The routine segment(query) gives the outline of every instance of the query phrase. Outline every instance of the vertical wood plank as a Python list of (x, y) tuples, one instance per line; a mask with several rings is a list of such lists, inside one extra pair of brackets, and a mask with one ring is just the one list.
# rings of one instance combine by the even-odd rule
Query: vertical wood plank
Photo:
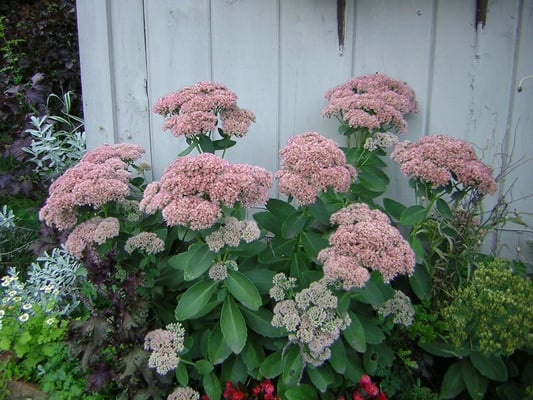
[(248, 134), (242, 138), (237, 138), (237, 145), (228, 150), (226, 158), (231, 161), (258, 165), (273, 171), (277, 169), (277, 147), (279, 80), (278, 0), (235, 0), (233, 1), (213, 1), (211, 10), (212, 20), (212, 32), (213, 80), (226, 85), (238, 95), (238, 106), (249, 109), (256, 115), (256, 123), (252, 123)]
[(345, 47), (343, 56), (339, 54), (337, 31), (337, 9), (335, 0), (296, 0), (288, 2), (282, 1), (280, 11), (280, 43), (281, 49), (280, 68), (281, 72), (280, 103), (280, 147), (285, 146), (289, 137), (308, 131), (316, 131), (335, 140), (343, 141), (337, 133), (338, 122), (321, 117), (321, 110), (326, 104), (324, 94), (330, 88), (344, 82), (351, 77), (352, 59), (351, 55), (353, 34), (353, 1), (347, 1)]
[(145, 160), (151, 163), (149, 114), (148, 95), (146, 88), (147, 77), (144, 30), (138, 27), (144, 25), (143, 6), (143, 0), (116, 0), (111, 2), (109, 7), (112, 23), (112, 30), (113, 34), (111, 38), (113, 67), (113, 72), (112, 76), (115, 102), (114, 112), (115, 116), (115, 137), (118, 142), (134, 143), (142, 146), (146, 149)]
[[(505, 179), (502, 193), (508, 192), (512, 202), (509, 206), (511, 210), (515, 209), (520, 212), (520, 216), (528, 224), (527, 228), (521, 225), (510, 223), (500, 230), (492, 249), (500, 252), (505, 256), (522, 260), (530, 263), (533, 262), (533, 232), (531, 228), (533, 224), (533, 193), (530, 176), (533, 166), (533, 137), (531, 133), (533, 129), (533, 78), (524, 81), (522, 91), (518, 93), (517, 88), (521, 79), (533, 73), (533, 0), (525, 0), (517, 4), (519, 12), (515, 20), (517, 27), (515, 58), (513, 56), (513, 71), (510, 75), (514, 78), (509, 82), (510, 95), (509, 100), (510, 113), (508, 123), (505, 130), (505, 135), (508, 140), (506, 149), (508, 154), (512, 156), (511, 162), (520, 162), (519, 168), (513, 168), (510, 173)], [(513, 13), (509, 17), (513, 19)]]
[(161, 127), (164, 119), (151, 111), (152, 106), (158, 98), (168, 93), (193, 84), (200, 80), (211, 80), (210, 17), (209, 0), (159, 0), (157, 1), (144, 1), (145, 25), (147, 53), (148, 91), (150, 109), (150, 123), (152, 131), (151, 146), (154, 161), (153, 170), (154, 177), (160, 177), (168, 164), (176, 158), (177, 154), (186, 148), (186, 144), (183, 138), (178, 139), (172, 136), (170, 132), (163, 132)]
[(107, 0), (77, 0), (76, 4), (78, 19), (78, 31), (80, 54), (80, 65), (82, 80), (83, 103), (87, 145), (91, 148), (103, 143), (115, 143), (115, 128), (114, 107), (115, 101), (113, 87), (113, 66), (110, 47), (112, 39), (110, 21), (109, 4)]

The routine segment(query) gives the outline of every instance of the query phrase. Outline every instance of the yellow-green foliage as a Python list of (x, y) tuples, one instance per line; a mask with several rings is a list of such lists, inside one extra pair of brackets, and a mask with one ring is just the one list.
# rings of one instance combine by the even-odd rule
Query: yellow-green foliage
[(443, 316), (447, 322), (450, 333), (450, 338), (456, 346), (479, 350), (486, 354), (499, 355), (509, 355), (518, 349), (533, 349), (533, 314), (530, 309), (533, 302), (533, 283), (530, 278), (513, 274), (511, 266), (508, 262), (500, 260), (482, 263), (475, 272), (469, 285), (458, 291), (457, 296), (451, 304), (443, 310)]

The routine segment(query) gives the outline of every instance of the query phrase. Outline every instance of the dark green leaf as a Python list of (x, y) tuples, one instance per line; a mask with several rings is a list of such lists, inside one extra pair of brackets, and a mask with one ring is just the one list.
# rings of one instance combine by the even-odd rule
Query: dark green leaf
[(193, 318), (198, 315), (207, 304), (215, 291), (217, 287), (217, 283), (210, 280), (206, 280), (204, 281), (199, 281), (189, 288), (180, 298), (175, 311), (175, 316), (178, 321), (182, 321)]
[(483, 375), (492, 380), (496, 381), (503, 382), (507, 381), (508, 377), (507, 369), (506, 365), (500, 356), (489, 356), (485, 355), (478, 351), (470, 352), (470, 360), (475, 368)]
[(318, 252), (329, 245), (328, 239), (322, 235), (314, 232), (303, 231), (300, 236), (302, 245), (303, 245), (305, 252), (308, 257), (312, 259), (317, 257)]
[(409, 243), (415, 254), (416, 258), (416, 262), (421, 263), (423, 262), (425, 255), (424, 245), (423, 244), (420, 238), (416, 235), (409, 237)]
[(219, 380), (214, 372), (212, 372), (202, 378), (202, 387), (210, 399), (218, 399), (222, 398), (222, 388)]
[(382, 342), (385, 338), (383, 331), (379, 327), (376, 322), (372, 319), (366, 318), (368, 317), (359, 316), (359, 319), (364, 328), (366, 341), (369, 344), (378, 344)]
[(483, 399), (487, 389), (488, 383), (488, 379), (477, 371), (468, 359), (464, 359), (462, 363), (462, 373), (464, 378), (464, 382), (467, 390), (470, 396), (474, 400), (479, 400)]
[(306, 371), (312, 383), (320, 392), (325, 393), (329, 385), (333, 384), (335, 381), (335, 377), (334, 373), (330, 368), (328, 364), (324, 364), (320, 367), (314, 367), (310, 364), (306, 366)]
[(214, 149), (217, 150), (224, 150), (233, 147), (237, 142), (233, 140), (229, 139), (229, 137), (225, 137), (225, 138), (213, 141)]
[(197, 135), (200, 147), (204, 153), (209, 153), (214, 154), (215, 152), (215, 147), (210, 137), (204, 134), (200, 134), (202, 135)]
[(247, 327), (243, 316), (237, 305), (233, 301), (232, 297), (228, 296), (225, 301), (222, 307), (220, 319), (221, 330), (225, 340), (228, 345), (235, 354), (239, 354), (245, 346), (247, 338)]
[(241, 353), (242, 359), (249, 372), (260, 367), (265, 358), (265, 355), (263, 347), (257, 337), (253, 338), (257, 340), (248, 340), (246, 345)]
[(440, 215), (446, 219), (451, 219), (453, 218), (453, 214), (447, 202), (441, 198), (436, 199), (436, 207), (440, 214)]
[(464, 355), (455, 348), (457, 347), (448, 343), (442, 342), (432, 342), (430, 343), (419, 343), (419, 346), (424, 350), (433, 355), (441, 357), (446, 357), (459, 358)]
[(251, 329), (255, 332), (266, 337), (274, 338), (278, 338), (284, 336), (280, 328), (273, 327), (271, 323), (273, 315), (271, 311), (265, 308), (259, 308), (259, 310), (255, 311), (248, 310), (247, 308), (242, 308), (241, 310), (248, 326)]
[(344, 345), (343, 340), (339, 339), (334, 342), (334, 343), (331, 347), (331, 356), (328, 361), (334, 370), (339, 374), (343, 375), (346, 370), (347, 358), (346, 349)]
[(441, 386), (440, 394), (440, 398), (445, 399), (453, 399), (465, 390), (465, 385), (462, 372), (462, 361), (457, 361), (450, 366), (446, 372), (443, 379)]
[(267, 378), (274, 378), (278, 376), (282, 373), (283, 369), (282, 351), (279, 350), (269, 355), (268, 355), (262, 363), (260, 369), (261, 373)]
[(426, 209), (421, 206), (416, 205), (407, 208), (401, 213), (400, 220), (401, 224), (410, 226), (415, 225), (423, 221), (426, 216)]
[(273, 213), (267, 211), (259, 212), (252, 215), (256, 221), (261, 229), (263, 229), (278, 235), (282, 234), (281, 233), (281, 226), (283, 222), (283, 219), (274, 215)]
[(285, 201), (273, 198), (270, 198), (267, 203), (266, 207), (271, 213), (277, 217), (281, 218), (283, 220), (296, 213), (297, 210), (289, 203)]
[(403, 211), (406, 209), (406, 206), (392, 199), (388, 198), (384, 198), (383, 201), (384, 208), (387, 213), (392, 217), (397, 220), (399, 220)]
[(190, 144), (187, 148), (178, 154), (178, 157), (181, 157), (189, 154), (195, 149), (195, 145), (194, 144)]
[(409, 277), (409, 281), (410, 285), (417, 297), (421, 300), (429, 300), (431, 297), (432, 288), (431, 283), (431, 279), (425, 268), (423, 264), (417, 264), (414, 271), (413, 276)]
[(351, 323), (342, 333), (343, 336), (349, 345), (355, 350), (362, 353), (366, 352), (366, 340), (365, 331), (363, 326), (358, 317), (354, 313), (350, 312), (349, 315), (350, 315)]
[(284, 353), (282, 357), (283, 363), (283, 368), (282, 379), (285, 384), (289, 386), (292, 385), (297, 385), (300, 381), (304, 366), (304, 362), (301, 354), (299, 346), (295, 345), (291, 345)]
[(216, 365), (221, 363), (227, 359), (232, 353), (231, 349), (229, 347), (226, 343), (223, 336), (219, 323), (218, 322), (210, 334), (207, 343), (207, 352), (209, 359), (212, 363)]
[(291, 387), (285, 391), (283, 398), (287, 400), (316, 400), (318, 399), (316, 391), (313, 387), (307, 384), (301, 384), (297, 386)]
[(224, 285), (233, 296), (244, 306), (252, 310), (258, 310), (261, 305), (262, 301), (261, 297), (256, 287), (248, 277), (238, 271), (232, 270), (228, 270), (228, 276), (224, 281)]
[(202, 359), (195, 362), (194, 365), (199, 374), (203, 376), (209, 374), (214, 369), (212, 364), (208, 361), (204, 359)]
[(175, 374), (177, 380), (181, 387), (182, 386), (187, 386), (189, 382), (189, 377), (187, 369), (184, 363), (179, 363), (176, 369)]
[(307, 217), (302, 213), (298, 212), (286, 218), (283, 222), (281, 228), (281, 234), (283, 238), (288, 239), (294, 238), (296, 236), (303, 230), (307, 221)]

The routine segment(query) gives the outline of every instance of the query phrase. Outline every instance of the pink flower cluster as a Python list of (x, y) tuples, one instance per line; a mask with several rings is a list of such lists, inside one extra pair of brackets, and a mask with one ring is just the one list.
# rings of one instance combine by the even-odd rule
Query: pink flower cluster
[(391, 154), (391, 158), (400, 164), (402, 173), (420, 180), (432, 183), (434, 188), (454, 181), (467, 187), (473, 188), (484, 194), (493, 194), (496, 190), (496, 184), (491, 167), (483, 163), (477, 159), (473, 146), (463, 140), (440, 134), (423, 137), (415, 142), (404, 141), (397, 144)]
[(346, 163), (345, 155), (339, 148), (336, 142), (315, 132), (306, 132), (290, 138), (286, 146), (280, 150), (281, 162), (281, 169), (276, 173), (276, 177), (279, 181), (279, 192), (294, 197), (303, 205), (313, 203), (318, 193), (331, 188), (340, 192), (348, 190), (350, 183), (356, 178), (357, 173), (354, 167)]
[(256, 120), (254, 115), (251, 111), (237, 107), (237, 96), (224, 85), (207, 81), (202, 81), (192, 86), (188, 86), (177, 91), (168, 94), (160, 98), (153, 107), (153, 111), (166, 117), (162, 129), (169, 129), (175, 137), (183, 135), (188, 136), (207, 133), (215, 131), (219, 117), (222, 124), (222, 128), (227, 135), (232, 134), (238, 137), (244, 136), (247, 132), (250, 124)]
[(120, 144), (110, 145), (104, 144), (86, 153), (77, 165), (69, 169), (52, 184), (49, 189), (49, 196), (45, 205), (39, 212), (39, 218), (49, 225), (54, 225), (61, 230), (70, 228), (76, 225), (78, 217), (77, 208), (84, 206), (89, 206), (95, 209), (110, 201), (119, 201), (125, 199), (130, 194), (129, 181), (131, 174), (128, 170), (128, 163), (140, 157), (144, 151), (141, 146), (129, 144)]
[(367, 128), (370, 132), (391, 130), (401, 133), (407, 132), (407, 124), (403, 116), (408, 113), (418, 111), (414, 92), (407, 84), (383, 74), (371, 74), (352, 78), (345, 83), (332, 88), (327, 91), (325, 96), (329, 103), (322, 111), (322, 115), (328, 117), (334, 116), (355, 128)]
[(407, 242), (396, 228), (391, 225), (388, 216), (379, 210), (372, 210), (364, 203), (354, 203), (338, 211), (332, 215), (330, 221), (338, 226), (335, 232), (331, 235), (329, 240), (330, 246), (320, 251), (318, 258), (323, 264), (323, 270), (326, 278), (342, 281), (343, 289), (348, 290), (354, 287), (363, 287), (370, 276), (368, 269), (379, 271), (382, 275), (385, 282), (389, 282), (398, 275), (405, 274), (410, 275), (414, 272), (415, 262), (415, 254)]
[(139, 206), (141, 210), (149, 214), (162, 210), (163, 217), (169, 226), (179, 225), (188, 226), (194, 230), (204, 229), (212, 226), (222, 215), (221, 206), (232, 207), (238, 203), (246, 208), (258, 203), (263, 204), (268, 200), (268, 191), (272, 185), (272, 174), (263, 168), (246, 164), (233, 164), (215, 155), (208, 153), (203, 153), (198, 155), (191, 155), (178, 158), (167, 167), (159, 181), (154, 181), (147, 186)]
[(65, 248), (68, 253), (81, 260), (84, 251), (87, 247), (91, 247), (93, 243), (101, 245), (105, 243), (107, 239), (118, 236), (120, 229), (120, 225), (118, 219), (112, 217), (106, 218), (95, 217), (78, 225), (74, 229), (69, 235), (65, 243)]

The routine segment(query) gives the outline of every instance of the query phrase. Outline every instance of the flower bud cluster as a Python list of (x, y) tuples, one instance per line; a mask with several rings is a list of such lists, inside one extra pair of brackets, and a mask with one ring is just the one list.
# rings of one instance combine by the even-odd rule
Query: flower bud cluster
[(312, 283), (309, 287), (299, 292), (292, 298), (277, 300), (273, 313), (272, 325), (276, 327), (285, 328), (288, 332), (289, 341), (299, 345), (302, 356), (305, 361), (315, 366), (319, 366), (331, 356), (330, 346), (339, 338), (340, 334), (351, 322), (348, 315), (339, 316), (337, 312), (338, 298), (329, 290), (326, 280), (320, 280)]
[(391, 315), (394, 323), (402, 325), (406, 327), (410, 326), (413, 322), (415, 314), (415, 310), (409, 297), (400, 290), (396, 290), (393, 297), (377, 308), (378, 315), (385, 319)]
[(156, 329), (150, 332), (145, 336), (144, 349), (151, 352), (148, 363), (149, 368), (155, 368), (158, 374), (164, 375), (178, 366), (180, 360), (178, 355), (184, 348), (185, 331), (180, 323), (174, 323), (166, 326), (166, 329)]
[(255, 221), (251, 220), (240, 221), (235, 217), (230, 216), (223, 219), (220, 224), (219, 228), (206, 236), (205, 240), (210, 250), (217, 253), (225, 246), (235, 247), (239, 246), (241, 240), (247, 243), (257, 240), (260, 236), (260, 230)]

